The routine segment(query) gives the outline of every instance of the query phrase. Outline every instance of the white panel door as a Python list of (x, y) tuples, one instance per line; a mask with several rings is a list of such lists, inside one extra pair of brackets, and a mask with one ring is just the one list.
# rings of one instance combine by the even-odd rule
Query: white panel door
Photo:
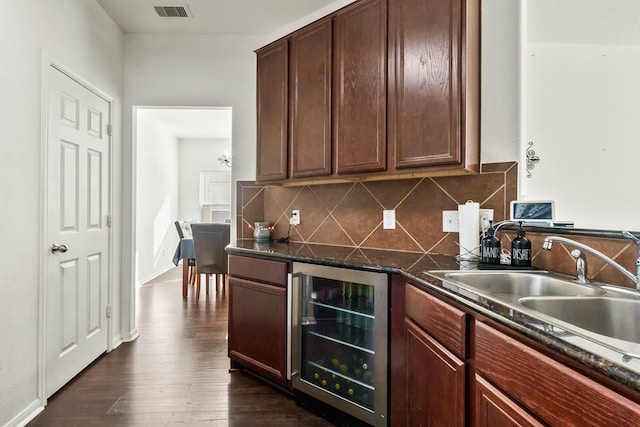
[(108, 216), (109, 212), (109, 164), (110, 140), (106, 129), (110, 121), (110, 105), (107, 101), (55, 68), (49, 67), (49, 80), (47, 130), (48, 180), (47, 197), (47, 236), (50, 247), (48, 252), (46, 286), (46, 360), (45, 377), (47, 398), (108, 349), (107, 325), (109, 246)]

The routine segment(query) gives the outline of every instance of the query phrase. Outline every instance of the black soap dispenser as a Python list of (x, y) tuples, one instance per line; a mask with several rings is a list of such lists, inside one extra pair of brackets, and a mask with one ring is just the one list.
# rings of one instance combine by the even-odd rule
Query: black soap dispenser
[(487, 231), (487, 236), (482, 240), (481, 247), (481, 263), (485, 264), (489, 264), (496, 265), (500, 264), (500, 260), (501, 244), (499, 239), (495, 235), (495, 230), (492, 223), (494, 222), (490, 221), (490, 225)]
[(531, 267), (531, 242), (525, 236), (525, 231), (522, 222), (520, 222), (519, 228), (517, 233), (517, 237), (513, 239), (512, 243), (511, 256), (511, 265), (521, 267)]

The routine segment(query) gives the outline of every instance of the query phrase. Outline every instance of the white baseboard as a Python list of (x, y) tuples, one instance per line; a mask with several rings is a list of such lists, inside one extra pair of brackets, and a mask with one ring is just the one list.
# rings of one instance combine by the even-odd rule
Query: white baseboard
[(140, 280), (136, 283), (136, 287), (139, 287), (146, 283), (175, 268), (176, 268), (176, 266), (172, 264), (170, 264), (159, 271), (155, 272), (147, 277), (141, 280)]
[(3, 427), (24, 427), (30, 422), (39, 414), (44, 410), (43, 402), (40, 400), (35, 400), (26, 408), (17, 415)]
[(122, 342), (131, 342), (138, 338), (139, 336), (137, 329), (133, 329), (133, 330), (129, 332), (122, 335)]

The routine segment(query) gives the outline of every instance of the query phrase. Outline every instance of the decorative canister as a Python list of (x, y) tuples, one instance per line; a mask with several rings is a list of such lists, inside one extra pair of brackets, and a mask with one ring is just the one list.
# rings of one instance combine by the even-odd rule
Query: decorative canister
[(254, 231), (253, 235), (255, 241), (268, 241), (270, 238), (270, 222), (254, 222)]

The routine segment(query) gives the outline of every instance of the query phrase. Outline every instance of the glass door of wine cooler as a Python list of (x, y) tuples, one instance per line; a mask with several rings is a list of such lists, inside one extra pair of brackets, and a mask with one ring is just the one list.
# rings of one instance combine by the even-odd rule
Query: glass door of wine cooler
[(294, 263), (293, 309), (293, 367), (292, 382), (294, 387), (303, 391), (373, 425), (386, 425), (387, 399), (387, 334), (388, 286), (386, 274), (324, 266)]

